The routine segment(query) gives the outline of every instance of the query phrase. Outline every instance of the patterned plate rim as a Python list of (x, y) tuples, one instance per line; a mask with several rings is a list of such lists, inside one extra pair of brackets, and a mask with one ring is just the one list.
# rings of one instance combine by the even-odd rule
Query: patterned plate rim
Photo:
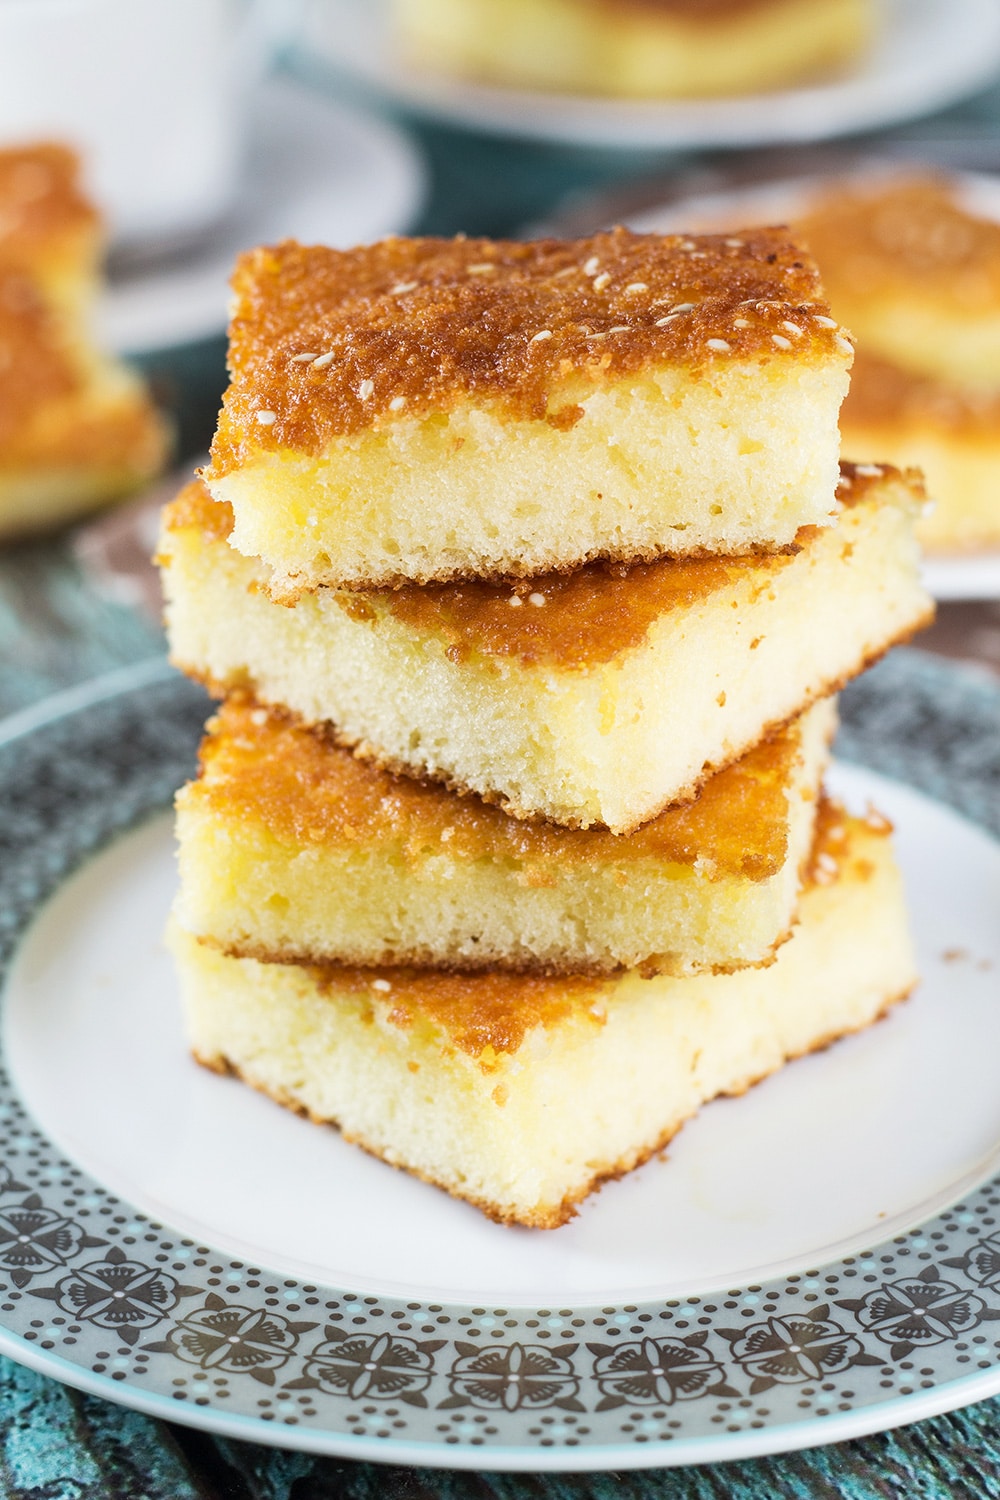
[[(396, 1300), (300, 1282), (186, 1240), (118, 1198), (64, 1156), (26, 1114), (0, 1060), (0, 1353), (75, 1387), (146, 1413), (233, 1437), (351, 1458), (439, 1467), (546, 1471), (667, 1466), (737, 1459), (839, 1441), (928, 1417), (1000, 1393), (1000, 1253), (1000, 1178), (992, 1177), (916, 1228), (814, 1269), (731, 1291), (602, 1308), (492, 1308)], [(0, 773), (11, 795), (0, 816), (0, 963), (5, 971), (24, 931), (54, 888), (94, 851), (163, 807), (191, 764), (206, 700), (158, 658), (69, 690), (0, 723)], [(846, 694), (840, 754), (932, 794), (995, 834), (1000, 833), (1000, 687), (915, 652), (896, 652)]]

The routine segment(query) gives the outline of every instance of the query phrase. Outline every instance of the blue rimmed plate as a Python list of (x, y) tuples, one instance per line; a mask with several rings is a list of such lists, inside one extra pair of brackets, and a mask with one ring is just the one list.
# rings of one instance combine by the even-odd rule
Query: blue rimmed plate
[(158, 661), (112, 677), (9, 721), (0, 735), (0, 893), (5, 982), (0, 1080), (0, 1351), (93, 1393), (222, 1433), (360, 1458), (461, 1467), (579, 1470), (720, 1460), (832, 1441), (929, 1415), (1000, 1391), (1000, 1110), (994, 1067), (1000, 1040), (1000, 845), (1000, 690), (913, 653), (897, 652), (845, 695), (844, 756), (837, 787), (856, 805), (871, 798), (895, 819), (924, 975), (919, 992), (880, 1026), (785, 1070), (741, 1100), (714, 1103), (655, 1161), (590, 1200), (574, 1223), (552, 1234), (506, 1230), (227, 1080), (199, 1070), (186, 1055), (161, 933), (174, 882), (168, 807), (172, 791), (190, 772), (207, 700)]

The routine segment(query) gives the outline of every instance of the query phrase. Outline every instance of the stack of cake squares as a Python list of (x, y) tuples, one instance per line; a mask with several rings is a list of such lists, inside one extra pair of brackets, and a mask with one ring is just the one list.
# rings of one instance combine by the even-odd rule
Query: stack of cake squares
[(916, 976), (885, 820), (851, 817), (822, 793), (838, 687), (930, 618), (912, 531), (923, 497), (918, 477), (879, 466), (838, 468), (838, 418), (853, 349), (825, 306), (814, 266), (783, 230), (685, 238), (613, 231), (579, 242), (391, 239), (348, 253), (287, 243), (247, 254), (236, 270), (228, 388), (209, 467), (167, 510), (161, 544), (173, 660), (225, 700), (203, 742), (201, 775), (178, 796), (181, 887), (171, 929), (193, 1053), (507, 1223), (556, 1227), (592, 1189), (650, 1157), (706, 1099), (743, 1090), (793, 1057), (867, 1024), (910, 989)]

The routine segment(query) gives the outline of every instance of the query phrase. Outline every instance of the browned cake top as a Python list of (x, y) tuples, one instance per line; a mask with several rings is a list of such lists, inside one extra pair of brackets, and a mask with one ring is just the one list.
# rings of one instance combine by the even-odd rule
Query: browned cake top
[(855, 360), (849, 393), (842, 409), (842, 421), (846, 433), (852, 424), (894, 427), (898, 424), (917, 430), (936, 428), (969, 439), (979, 438), (994, 446), (1000, 438), (1000, 395), (995, 391), (956, 386), (932, 377), (913, 374), (892, 363), (861, 351)]
[(63, 145), (44, 144), (0, 150), (0, 266), (16, 265), (30, 268), (35, 258), (63, 250), (67, 238), (88, 240), (98, 232), (99, 220), (96, 211), (80, 191), (78, 184), (79, 163), (75, 154)]
[(648, 11), (654, 14), (674, 17), (693, 23), (705, 23), (709, 24), (756, 11), (766, 11), (776, 7), (780, 0), (597, 0), (598, 4), (607, 9)]
[[(516, 658), (523, 666), (546, 663), (567, 671), (589, 669), (641, 644), (653, 624), (670, 610), (688, 608), (744, 576), (750, 568), (762, 590), (816, 534), (814, 527), (801, 529), (795, 549), (769, 556), (669, 559), (629, 566), (593, 562), (570, 573), (554, 573), (508, 581), (462, 581), (439, 585), (408, 585), (391, 592), (334, 592), (333, 597), (354, 619), (373, 619), (382, 607), (411, 628), (443, 637), (452, 658), (461, 661), (475, 652), (485, 656)], [(166, 530), (198, 529), (209, 541), (228, 537), (233, 521), (229, 505), (214, 501), (198, 480), (189, 484), (165, 512)], [(919, 476), (884, 466), (843, 464), (838, 499), (847, 506), (861, 503), (886, 482), (906, 482), (918, 501), (924, 498)]]
[(848, 188), (832, 193), (795, 226), (821, 267), (825, 285), (832, 301), (846, 312), (856, 302), (902, 293), (936, 301), (943, 310), (966, 316), (976, 311), (995, 312), (1000, 306), (1000, 224), (972, 216), (957, 203), (954, 188), (945, 178), (923, 176), (894, 181), (881, 189)]
[(741, 235), (638, 235), (621, 228), (578, 241), (544, 240), (529, 242), (388, 238), (372, 246), (342, 251), (287, 242), (246, 253), (233, 276), (237, 304), (230, 329), (230, 383), (212, 451), (211, 478), (240, 466), (251, 451), (289, 449), (316, 456), (334, 439), (404, 415), (448, 411), (463, 401), (488, 402), (511, 417), (541, 419), (563, 429), (583, 416), (579, 401), (593, 386), (668, 364), (699, 372), (725, 361), (782, 357), (811, 360), (849, 356), (850, 347), (829, 316), (814, 265), (782, 229), (757, 229)]
[(203, 775), (194, 792), (224, 819), (262, 824), (284, 845), (359, 848), (390, 845), (413, 865), (441, 852), (459, 862), (487, 858), (517, 862), (525, 884), (549, 884), (559, 867), (613, 865), (620, 868), (651, 860), (701, 867), (712, 874), (762, 880), (776, 874), (787, 854), (788, 782), (800, 750), (800, 736), (793, 725), (708, 780), (692, 802), (667, 809), (626, 837), (596, 828), (578, 830), (519, 820), (473, 795), (458, 797), (437, 785), (379, 770), (277, 711), (266, 711), (244, 697), (226, 701), (201, 748)]
[[(598, 1026), (603, 1024), (615, 979), (575, 977), (552, 978), (492, 973), (466, 975), (400, 968), (368, 969), (330, 966), (313, 970), (319, 984), (350, 988), (387, 1012), (390, 1021), (405, 1028), (426, 1021), (443, 1031), (447, 1044), (474, 1056), (488, 1072), (497, 1054), (515, 1054), (529, 1032), (537, 1026), (555, 1026), (574, 1016)], [(806, 884), (830, 885), (838, 879), (851, 852), (853, 820), (838, 803), (823, 799), (818, 810), (817, 832)], [(870, 831), (886, 836), (892, 827), (874, 813), (865, 821)], [(873, 868), (862, 856), (854, 861), (852, 876), (862, 879)]]
[(37, 412), (48, 403), (73, 393), (81, 386), (81, 379), (75, 363), (69, 356), (55, 318), (32, 278), (18, 270), (0, 265), (0, 464), (13, 463), (27, 436), (27, 427)]

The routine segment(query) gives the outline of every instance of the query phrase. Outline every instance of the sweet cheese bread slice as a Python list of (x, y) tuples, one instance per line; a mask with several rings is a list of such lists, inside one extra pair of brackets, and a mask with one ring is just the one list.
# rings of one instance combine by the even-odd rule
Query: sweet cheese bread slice
[(871, 0), (394, 0), (393, 14), (399, 45), (412, 64), (457, 76), (514, 87), (603, 96), (646, 99), (714, 97), (770, 89), (815, 76), (857, 55), (870, 39), (873, 22)]
[(911, 989), (915, 975), (900, 884), (885, 828), (826, 811), (797, 927), (770, 967), (688, 978), (536, 978), (489, 973), (473, 977), (404, 969), (312, 968), (229, 957), (174, 925), (172, 937), (191, 1047), (199, 1060), (218, 1071), (231, 1070), (275, 1099), (320, 1121), (332, 1121), (364, 1148), (468, 1200), (501, 1222), (549, 1228), (565, 1222), (585, 1195), (656, 1153), (705, 1100), (742, 1091), (790, 1059), (867, 1025)]
[(800, 526), (828, 521), (836, 479), (837, 421), (853, 350), (826, 307), (814, 265), (781, 229), (728, 237), (639, 235), (620, 229), (578, 241), (505, 242), (390, 238), (351, 252), (287, 243), (247, 253), (237, 265), (229, 360), (232, 374), (205, 478), (213, 496), (233, 507), (232, 546), (266, 565), (271, 591), (291, 595), (323, 585), (373, 586), (471, 576), (521, 575), (576, 567), (588, 559), (741, 552), (790, 544)]
[(847, 467), (835, 526), (801, 531), (794, 549), (768, 557), (663, 561), (616, 570), (596, 563), (569, 575), (554, 574), (521, 583), (471, 582), (376, 592), (316, 591), (287, 608), (268, 598), (264, 570), (227, 545), (229, 514), (195, 483), (166, 512), (161, 546), (172, 657), (178, 666), (219, 690), (248, 689), (262, 702), (287, 707), (308, 722), (332, 721), (341, 739), (367, 758), (497, 800), (516, 816), (540, 815), (569, 826), (602, 825), (626, 833), (674, 802), (692, 795), (707, 778), (930, 619), (932, 604), (919, 582), (912, 519), (923, 497), (917, 477), (875, 468), (863, 472)]
[(364, 764), (322, 735), (246, 699), (225, 702), (201, 749), (201, 775), (177, 796), (181, 885), (175, 913), (186, 930), (230, 953), (273, 961), (402, 964), (468, 971), (499, 969), (561, 973), (606, 972), (625, 967), (678, 974), (766, 963), (791, 930), (802, 872), (812, 843), (817, 798), (835, 721), (834, 704), (828, 699), (706, 783), (695, 802), (667, 810), (629, 836), (521, 822), (473, 797), (461, 798), (437, 785), (398, 777)]
[(841, 415), (844, 449), (860, 460), (881, 457), (894, 463), (918, 465), (925, 474), (932, 505), (917, 522), (917, 536), (927, 550), (939, 553), (1000, 544), (1000, 383), (995, 390), (958, 385), (909, 372), (860, 350), (857, 356), (849, 394)]
[(920, 173), (833, 188), (795, 227), (816, 258), (832, 305), (868, 353), (913, 374), (964, 386), (1000, 389), (1000, 222), (982, 217), (964, 206), (960, 181)]
[(167, 454), (167, 431), (139, 378), (123, 364), (100, 352), (92, 342), (87, 320), (97, 287), (102, 238), (98, 218), (78, 189), (76, 160), (72, 153), (55, 145), (0, 151), (0, 537), (41, 530), (126, 493), (159, 470)]

